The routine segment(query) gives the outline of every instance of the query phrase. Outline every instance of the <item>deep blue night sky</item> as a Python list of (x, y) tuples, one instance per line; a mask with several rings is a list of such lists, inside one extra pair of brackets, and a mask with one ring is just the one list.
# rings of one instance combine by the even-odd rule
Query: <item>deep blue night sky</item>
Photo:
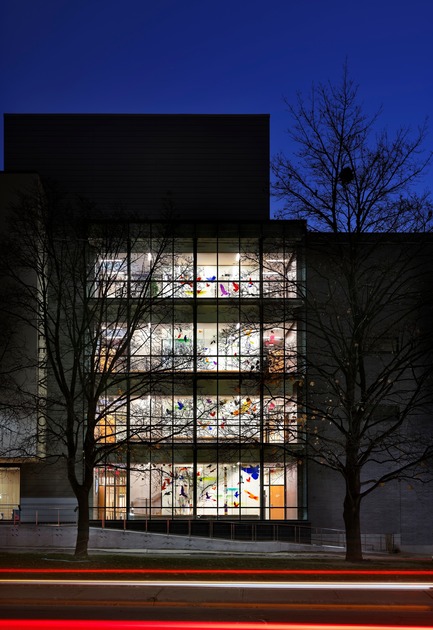
[[(360, 94), (368, 113), (383, 107), (381, 125), (393, 130), (400, 125), (416, 126), (433, 112), (433, 0), (365, 0), (356, 3), (349, 0), (200, 0), (15, 0), (1, 3), (0, 20), (0, 112), (6, 113), (269, 113), (271, 117), (271, 155), (280, 150), (290, 153), (285, 133), (288, 123), (284, 99), (293, 103), (297, 92), (308, 93), (313, 82), (338, 81), (347, 58), (350, 76), (360, 85)], [(426, 177), (426, 186), (431, 187), (432, 172)], [(433, 148), (433, 128), (427, 145)], [(3, 124), (1, 120), (1, 145), (3, 141)], [(1, 151), (0, 170), (4, 165)]]

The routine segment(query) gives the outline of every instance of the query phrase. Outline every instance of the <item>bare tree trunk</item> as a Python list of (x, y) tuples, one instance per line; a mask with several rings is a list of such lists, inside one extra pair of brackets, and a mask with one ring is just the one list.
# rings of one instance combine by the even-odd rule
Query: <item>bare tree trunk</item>
[(346, 538), (346, 561), (353, 562), (358, 562), (363, 560), (363, 556), (361, 538), (360, 513), (360, 498), (358, 493), (353, 493), (347, 486), (344, 502), (343, 518), (344, 518)]
[(88, 556), (89, 528), (90, 524), (89, 519), (89, 490), (81, 487), (77, 493), (78, 509), (78, 522), (76, 543), (75, 552), (75, 558), (80, 559), (86, 559)]

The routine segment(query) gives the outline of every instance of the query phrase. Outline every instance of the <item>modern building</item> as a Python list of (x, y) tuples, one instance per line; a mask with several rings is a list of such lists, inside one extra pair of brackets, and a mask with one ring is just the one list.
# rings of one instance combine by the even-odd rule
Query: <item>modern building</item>
[[(92, 278), (89, 289), (95, 302), (104, 305), (99, 318), (96, 374), (113, 373), (100, 398), (101, 417), (97, 427), (99, 443), (107, 446), (107, 455), (94, 469), (90, 516), (95, 520), (203, 520), (287, 523), (342, 529), (342, 483), (337, 476), (308, 464), (297, 433), (305, 419), (309, 382), (304, 368), (308, 349), (308, 315), (303, 297), (309, 278), (305, 223), (269, 219), (269, 117), (265, 115), (5, 115), (5, 171), (2, 175), (4, 209), (19, 191), (36, 182), (43, 188), (54, 190), (75, 209), (79, 199), (86, 199), (88, 225), (111, 227), (116, 238), (110, 242), (93, 239)], [(17, 456), (8, 459), (5, 447), (0, 466), (1, 511), (7, 516), (20, 505), (29, 519), (35, 507), (49, 520), (47, 506), (71, 511), (75, 502), (64, 469)], [(403, 546), (417, 548), (433, 545), (432, 522), (428, 508), (429, 494), (409, 496), (396, 482), (389, 491), (392, 500), (385, 514), (383, 494), (368, 500), (363, 529), (373, 534), (395, 533)], [(425, 518), (421, 526), (412, 515), (415, 496)]]
[[(303, 226), (294, 222), (251, 222), (246, 223), (185, 223), (175, 228), (177, 233), (169, 245), (170, 255), (163, 255), (159, 263), (154, 263), (152, 239), (135, 239), (132, 251), (118, 252), (116, 257), (98, 259), (98, 292), (113, 300), (131, 300), (131, 316), (152, 264), (152, 303), (135, 329), (122, 365), (116, 369), (128, 371), (132, 400), (116, 409), (116, 393), (112, 400), (112, 412), (106, 416), (101, 430), (109, 441), (125, 431), (129, 432), (127, 452), (114, 453), (110, 460), (96, 469), (93, 504), (101, 518), (164, 518), (301, 519), (306, 517), (304, 468), (298, 463), (299, 453), (290, 432), (298, 417), (297, 380), (299, 376), (297, 345), (303, 341), (302, 328), (298, 323), (300, 303), (296, 290), (303, 273), (302, 252)], [(106, 324), (107, 349), (100, 354), (102, 372), (108, 361), (118, 359), (117, 350), (129, 327), (127, 321), (118, 322), (117, 316)], [(151, 381), (140, 377), (151, 372)]]
[[(300, 520), (307, 519), (305, 465), (291, 427), (296, 426), (299, 409), (297, 347), (304, 342), (298, 287), (305, 279), (303, 244), (305, 226), (301, 222), (269, 221), (269, 116), (21, 116), (5, 116), (5, 188), (13, 191), (18, 178), (29, 172), (38, 174), (42, 187), (54, 187), (73, 205), (78, 196), (95, 204), (94, 224), (102, 219), (120, 223), (133, 220), (128, 229), (133, 235), (95, 254), (94, 294), (106, 310), (98, 361), (101, 374), (114, 359), (131, 394), (120, 402), (114, 385), (101, 398), (101, 419), (97, 428), (101, 442), (112, 445), (121, 440), (124, 448), (115, 450), (95, 468), (91, 516), (95, 519), (209, 518), (213, 519)], [(41, 465), (39, 474), (33, 474), (36, 464), (24, 462), (15, 470), (14, 494), (18, 504), (17, 478), (21, 474), (19, 502), (25, 517), (37, 503), (68, 505), (73, 494), (59, 470), (54, 494), (49, 468)], [(152, 296), (144, 310), (140, 298), (150, 272), (152, 276)], [(119, 360), (117, 350), (134, 319), (134, 334)], [(161, 216), (172, 230), (161, 251)], [(130, 304), (120, 317), (109, 304)], [(141, 322), (135, 322), (137, 302), (142, 306)]]

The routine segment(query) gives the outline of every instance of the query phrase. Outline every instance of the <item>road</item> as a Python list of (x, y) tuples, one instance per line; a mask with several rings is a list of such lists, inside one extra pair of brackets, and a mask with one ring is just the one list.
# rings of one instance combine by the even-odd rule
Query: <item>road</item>
[[(398, 627), (433, 627), (433, 583), (331, 582), (274, 582), (228, 581), (106, 580), (82, 580), (0, 579), (0, 628), (16, 627), (7, 619), (138, 620), (224, 622), (228, 623), (253, 622), (261, 626), (272, 623), (303, 624), (330, 624), (336, 628), (341, 624), (365, 624)], [(59, 628), (70, 627), (62, 623)]]

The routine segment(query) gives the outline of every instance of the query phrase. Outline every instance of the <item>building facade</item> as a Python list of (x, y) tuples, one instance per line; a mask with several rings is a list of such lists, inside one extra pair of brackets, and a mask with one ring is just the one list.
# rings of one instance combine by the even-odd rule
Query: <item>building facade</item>
[[(73, 208), (78, 197), (85, 198), (95, 215), (85, 220), (136, 221), (130, 229), (133, 235), (93, 254), (94, 277), (89, 291), (106, 315), (97, 322), (96, 372), (114, 374), (100, 398), (97, 438), (108, 454), (95, 466), (90, 517), (97, 520), (125, 519), (194, 518), (249, 520), (306, 520), (306, 468), (295, 430), (302, 403), (299, 384), (303, 367), (298, 363), (298, 349), (304, 342), (299, 288), (305, 280), (303, 245), (305, 227), (301, 222), (269, 221), (269, 116), (5, 116), (5, 179), (11, 192), (24, 173), (37, 173), (41, 186), (56, 190)], [(3, 466), (13, 509), (19, 505), (30, 520), (34, 506), (48, 504), (67, 507), (74, 501), (63, 470), (50, 473), (48, 467), (26, 460), (12, 470), (8, 462)], [(35, 454), (51, 455), (52, 440), (40, 436)], [(173, 232), (161, 247), (161, 217)], [(38, 380), (50, 387), (43, 370)], [(5, 514), (11, 512), (9, 503), (5, 503)], [(53, 489), (51, 480), (54, 473), (57, 481)]]
[[(125, 351), (120, 358), (116, 351), (130, 327), (127, 321), (111, 320), (104, 324), (107, 341), (99, 356), (102, 372), (110, 360), (118, 360), (118, 370), (129, 374), (130, 399), (116, 405), (116, 394), (108, 391), (102, 407), (109, 409), (99, 427), (104, 440), (114, 442), (119, 434), (123, 440), (126, 432), (128, 445), (96, 469), (93, 501), (95, 518), (215, 518), (277, 520), (306, 519), (304, 464), (295, 437), (299, 411), (298, 386), (300, 375), (297, 346), (303, 343), (302, 321), (299, 317), (298, 285), (303, 281), (303, 225), (289, 222), (250, 223), (198, 224), (178, 226), (176, 237), (166, 245), (171, 253), (163, 255), (156, 264), (152, 239), (135, 238), (132, 250), (96, 260), (98, 290), (109, 307), (110, 301), (130, 300), (133, 318), (135, 297), (140, 295), (143, 279), (152, 273), (152, 302), (142, 321), (137, 324)], [(150, 373), (151, 377), (142, 381), (141, 375)]]
[[(269, 116), (37, 115), (9, 115), (5, 117), (5, 171), (2, 175), (2, 205), (5, 210), (18, 192), (36, 183), (61, 195), (73, 210), (79, 198), (87, 200), (87, 225), (111, 225), (114, 238), (106, 247), (90, 235), (88, 239), (90, 268), (88, 288), (93, 304), (101, 304), (90, 365), (96, 378), (109, 375), (98, 403), (97, 441), (105, 453), (93, 470), (90, 517), (97, 521), (213, 520), (294, 523), (316, 528), (343, 529), (342, 508), (345, 487), (340, 475), (307, 461), (305, 449), (305, 421), (315, 421), (311, 392), (315, 385), (305, 372), (311, 350), (312, 311), (307, 309), (306, 289), (316, 284), (325, 295), (333, 282), (329, 253), (334, 244), (328, 234), (320, 255), (329, 264), (325, 275), (320, 259), (314, 275), (309, 267), (314, 236), (307, 235), (304, 222), (269, 220)], [(75, 499), (62, 466), (47, 466), (36, 459), (42, 443), (34, 444), (34, 458), (11, 453), (8, 429), (2, 426), (2, 451), (0, 463), (0, 512), (9, 519), (18, 507), (31, 521), (37, 509), (42, 520), (57, 520), (60, 508), (64, 517), (74, 519)], [(402, 548), (422, 549), (433, 545), (430, 485), (410, 489), (410, 484), (394, 481), (365, 499), (362, 530), (373, 534), (395, 534)], [(320, 335), (315, 335), (315, 363), (319, 373), (325, 373), (320, 360)], [(377, 355), (392, 357), (392, 344), (373, 354), (372, 370), (377, 368)], [(430, 440), (429, 411), (420, 414)], [(39, 340), (30, 338), (37, 362)]]

